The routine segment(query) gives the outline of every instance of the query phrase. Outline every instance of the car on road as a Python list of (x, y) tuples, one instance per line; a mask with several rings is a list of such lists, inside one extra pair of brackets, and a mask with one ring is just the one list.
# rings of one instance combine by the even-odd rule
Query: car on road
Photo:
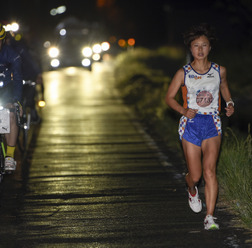
[(55, 69), (61, 67), (77, 66), (81, 66), (91, 70), (93, 62), (97, 61), (101, 61), (104, 54), (108, 52), (110, 48), (109, 42), (105, 41), (105, 37), (104, 32), (101, 31), (102, 29), (98, 23), (88, 23), (84, 21), (80, 21), (73, 17), (71, 17), (66, 19), (58, 24), (55, 30), (55, 37), (54, 41), (46, 41), (44, 44), (46, 51), (43, 62), (45, 69)]

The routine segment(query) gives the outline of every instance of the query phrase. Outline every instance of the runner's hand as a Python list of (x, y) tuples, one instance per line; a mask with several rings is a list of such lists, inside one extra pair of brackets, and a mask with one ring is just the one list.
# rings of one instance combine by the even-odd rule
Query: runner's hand
[(195, 116), (197, 112), (197, 110), (196, 109), (192, 109), (188, 108), (190, 109), (186, 109), (186, 114), (185, 112), (184, 116), (190, 119), (193, 119)]
[(226, 116), (229, 117), (234, 113), (234, 106), (231, 104), (229, 104), (228, 107), (225, 108), (226, 112)]

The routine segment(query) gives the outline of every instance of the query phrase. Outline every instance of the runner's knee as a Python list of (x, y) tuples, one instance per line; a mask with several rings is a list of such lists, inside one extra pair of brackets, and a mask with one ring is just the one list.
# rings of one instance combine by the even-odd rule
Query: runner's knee
[(216, 178), (216, 172), (215, 168), (205, 168), (203, 173), (205, 181), (211, 180), (215, 180)]
[(195, 186), (199, 181), (201, 177), (201, 174), (199, 173), (194, 173), (196, 174), (192, 173), (188, 173), (187, 176), (190, 181), (191, 179), (191, 183), (192, 181)]

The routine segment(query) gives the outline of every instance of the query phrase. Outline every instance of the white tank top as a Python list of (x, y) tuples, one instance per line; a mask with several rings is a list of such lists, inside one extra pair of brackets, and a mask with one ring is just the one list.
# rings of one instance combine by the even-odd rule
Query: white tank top
[(219, 92), (221, 79), (220, 78), (220, 66), (212, 62), (209, 71), (204, 74), (200, 74), (195, 71), (192, 67), (190, 63), (183, 67), (185, 75), (184, 76), (184, 83), (182, 86), (182, 94), (184, 103), (183, 106), (185, 108), (197, 109), (199, 114), (205, 114), (214, 115), (219, 114), (221, 106), (220, 90)]

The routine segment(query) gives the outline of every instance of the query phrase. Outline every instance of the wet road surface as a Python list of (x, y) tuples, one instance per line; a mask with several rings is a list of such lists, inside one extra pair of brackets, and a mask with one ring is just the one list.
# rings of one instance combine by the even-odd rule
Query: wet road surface
[(43, 121), (39, 128), (35, 129), (29, 153), (14, 175), (6, 176), (0, 187), (0, 219), (0, 247), (72, 247), (103, 248), (124, 247), (130, 248), (193, 247), (252, 247), (250, 232), (242, 228), (234, 227), (234, 218), (219, 204), (216, 213), (221, 229), (217, 231), (203, 231), (203, 223), (205, 208), (201, 214), (193, 214), (188, 206), (182, 172), (184, 167), (183, 161), (178, 160), (172, 152), (159, 149), (156, 142), (148, 135), (128, 108), (124, 105), (113, 87), (114, 80), (109, 65), (95, 65), (93, 72), (75, 68), (68, 68), (63, 70), (45, 73), (47, 107), (43, 111)]

